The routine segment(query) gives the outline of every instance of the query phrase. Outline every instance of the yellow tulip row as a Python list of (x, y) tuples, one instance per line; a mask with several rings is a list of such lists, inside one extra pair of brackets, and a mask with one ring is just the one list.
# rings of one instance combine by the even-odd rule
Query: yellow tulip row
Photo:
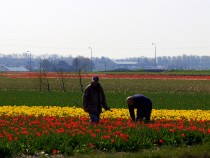
[[(11, 116), (24, 115), (30, 115), (41, 116), (39, 115), (46, 116), (56, 116), (61, 117), (65, 116), (78, 117), (88, 117), (88, 114), (84, 112), (82, 108), (70, 107), (47, 106), (30, 106), (32, 107), (26, 106), (0, 106), (0, 115), (7, 115)], [(153, 120), (165, 119), (170, 120), (175, 120), (179, 119), (184, 118), (188, 120), (192, 119), (195, 120), (210, 120), (210, 110), (168, 110), (164, 109), (160, 110), (153, 109), (152, 111), (151, 118)], [(120, 109), (111, 109), (114, 111), (103, 111), (101, 115), (101, 118), (123, 118), (127, 119), (130, 118), (129, 112), (128, 109), (124, 109), (118, 108)]]

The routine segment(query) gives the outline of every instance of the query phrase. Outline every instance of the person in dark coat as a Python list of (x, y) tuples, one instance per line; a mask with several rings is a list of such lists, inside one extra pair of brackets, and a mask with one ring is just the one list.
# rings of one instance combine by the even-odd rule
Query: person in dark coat
[(100, 84), (99, 82), (99, 78), (98, 76), (94, 76), (92, 79), (91, 85), (90, 83), (85, 89), (83, 95), (83, 103), (84, 111), (89, 113), (90, 119), (91, 119), (90, 121), (91, 125), (93, 123), (99, 123), (100, 117), (100, 115), (102, 111), (102, 106), (105, 110), (109, 110), (111, 109), (107, 106), (106, 99), (103, 89)]
[[(133, 121), (139, 121), (141, 122), (145, 117), (146, 121), (150, 121), (150, 118), (152, 110), (152, 101), (148, 98), (141, 94), (135, 94), (135, 95), (127, 97), (126, 101), (128, 105), (130, 116), (131, 117)], [(137, 109), (137, 114), (135, 119), (135, 114), (134, 109)]]

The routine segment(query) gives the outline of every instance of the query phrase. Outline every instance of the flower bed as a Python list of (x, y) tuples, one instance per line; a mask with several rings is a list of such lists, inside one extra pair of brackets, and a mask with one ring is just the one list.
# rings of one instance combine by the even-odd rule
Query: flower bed
[[(81, 74), (81, 77), (84, 78), (91, 78), (95, 75), (99, 76), (100, 78), (107, 79), (121, 78), (122, 79), (169, 79), (188, 80), (210, 80), (210, 76), (206, 75), (168, 75), (150, 74)], [(0, 76), (2, 76), (12, 78), (41, 78), (39, 77), (46, 78), (57, 78), (62, 77), (57, 74), (59, 73), (49, 72), (44, 75), (40, 76), (40, 73), (34, 72), (24, 72), (16, 73), (18, 72), (14, 72), (10, 73), (1, 73)], [(64, 78), (77, 78), (79, 77), (78, 74), (69, 73), (65, 73), (61, 76)]]
[(151, 148), (155, 146), (178, 146), (200, 144), (208, 142), (210, 138), (210, 117), (207, 115), (210, 111), (192, 110), (188, 111), (170, 110), (153, 110), (152, 115), (152, 121), (148, 123), (136, 123), (131, 121), (128, 114), (127, 109), (114, 109), (113, 112), (102, 112), (102, 118), (99, 124), (90, 125), (88, 115), (83, 112), (81, 108), (57, 107), (44, 107), (40, 106), (34, 107), (30, 107), (24, 106), (20, 107), (12, 106), (4, 106), (0, 108), (0, 153), (4, 152), (31, 154), (43, 153), (52, 154), (62, 154), (71, 155), (77, 153), (91, 152), (96, 150), (107, 151), (137, 151), (144, 149)]
[[(69, 107), (48, 106), (0, 106), (0, 115), (16, 116), (23, 115), (33, 115), (38, 117), (39, 116), (52, 116), (63, 117), (67, 116), (74, 117), (88, 117), (88, 114), (84, 112), (83, 108)], [(163, 110), (165, 109), (159, 110), (153, 109), (152, 112), (151, 119), (154, 120), (159, 120), (163, 119), (168, 120), (177, 120), (182, 119), (199, 121), (202, 120), (209, 120), (210, 122), (210, 110)], [(102, 111), (101, 118), (118, 118), (129, 119), (130, 117), (128, 109), (118, 108), (113, 108), (112, 111)]]

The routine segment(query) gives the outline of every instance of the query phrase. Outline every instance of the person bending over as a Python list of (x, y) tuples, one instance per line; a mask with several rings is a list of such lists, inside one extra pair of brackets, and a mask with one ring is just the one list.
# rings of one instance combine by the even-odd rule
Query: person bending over
[[(146, 121), (150, 121), (150, 118), (152, 110), (152, 101), (148, 98), (145, 96), (141, 94), (135, 94), (135, 95), (127, 97), (126, 102), (127, 102), (130, 115), (130, 117), (131, 117), (133, 121), (140, 121), (140, 122), (145, 118)], [(137, 109), (137, 113), (135, 118), (135, 114), (134, 109)]]

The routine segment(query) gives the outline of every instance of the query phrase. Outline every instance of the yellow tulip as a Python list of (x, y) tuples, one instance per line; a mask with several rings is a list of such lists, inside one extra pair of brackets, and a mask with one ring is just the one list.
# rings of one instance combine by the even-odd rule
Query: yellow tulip
[[(22, 105), (24, 106), (1, 106), (0, 109), (0, 115), (7, 115), (11, 116), (24, 115), (30, 115), (41, 116), (39, 115), (46, 116), (55, 116), (62, 117), (66, 116), (77, 117), (86, 117), (90, 116), (87, 113), (86, 114), (82, 108), (77, 108), (73, 106), (72, 107), (68, 107), (48, 106), (31, 106), (31, 107)], [(210, 110), (169, 110), (165, 109), (159, 110), (154, 109), (152, 110), (151, 119), (154, 120), (164, 119), (171, 120), (175, 120), (184, 118), (188, 120), (210, 120)], [(111, 109), (114, 111), (102, 111), (101, 118), (123, 118), (127, 119), (131, 117), (130, 116), (128, 109), (117, 108), (115, 109)]]

